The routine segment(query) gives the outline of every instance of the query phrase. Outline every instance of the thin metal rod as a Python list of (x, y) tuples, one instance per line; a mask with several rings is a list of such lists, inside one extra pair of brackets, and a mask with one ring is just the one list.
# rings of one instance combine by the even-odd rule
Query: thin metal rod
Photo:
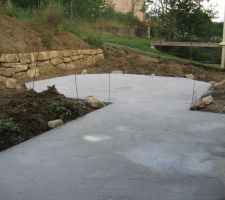
[(74, 74), (75, 82), (75, 86), (76, 90), (77, 100), (79, 98), (78, 87), (77, 80), (77, 76), (78, 75)]
[(109, 101), (111, 101), (111, 73), (109, 71), (109, 85), (108, 83), (109, 89)]
[(193, 88), (192, 99), (192, 105), (193, 105), (195, 98), (195, 93), (196, 93), (195, 89), (196, 85), (196, 81), (194, 80)]

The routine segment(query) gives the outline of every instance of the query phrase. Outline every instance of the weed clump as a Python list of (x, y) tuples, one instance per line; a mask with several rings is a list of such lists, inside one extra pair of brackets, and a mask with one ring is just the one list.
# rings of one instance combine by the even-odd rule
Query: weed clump
[(64, 100), (59, 100), (61, 101), (57, 101), (53, 103), (49, 106), (49, 111), (56, 114), (57, 115), (61, 117), (59, 118), (66, 119), (72, 116), (76, 116), (76, 118), (79, 114), (78, 110), (74, 108), (74, 106), (71, 102)]
[(5, 120), (0, 120), (0, 134), (4, 134), (6, 135), (11, 134), (15, 134), (19, 132), (19, 129), (16, 124), (12, 119), (7, 119)]

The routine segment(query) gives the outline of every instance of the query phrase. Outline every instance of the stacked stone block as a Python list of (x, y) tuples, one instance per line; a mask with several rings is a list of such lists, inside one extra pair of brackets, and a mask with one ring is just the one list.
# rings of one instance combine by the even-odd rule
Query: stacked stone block
[(101, 49), (88, 49), (86, 50), (71, 50), (59, 51), (37, 52), (33, 53), (11, 54), (4, 54), (0, 55), (0, 88), (8, 88), (12, 89), (16, 87), (19, 80), (28, 80), (34, 78), (38, 78), (38, 77), (47, 75), (52, 72), (62, 72), (62, 74), (67, 71), (79, 69), (83, 69), (92, 65), (93, 65), (100, 60), (105, 58)]

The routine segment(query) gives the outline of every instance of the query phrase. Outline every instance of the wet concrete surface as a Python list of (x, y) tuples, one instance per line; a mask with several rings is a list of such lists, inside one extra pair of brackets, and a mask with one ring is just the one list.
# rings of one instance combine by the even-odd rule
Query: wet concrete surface
[[(178, 78), (155, 77), (135, 75), (122, 75), (116, 74), (111, 76), (111, 104), (106, 107), (28, 141), (0, 153), (0, 200), (123, 200), (220, 200), (225, 199), (225, 119), (224, 115), (209, 113), (189, 111), (193, 90), (193, 80)], [(82, 75), (77, 77), (80, 99), (92, 94), (104, 101), (108, 101), (108, 75)], [(74, 81), (74, 75), (41, 81), (35, 83), (35, 90), (42, 91), (46, 86), (55, 84), (59, 91), (70, 97), (76, 97)], [(209, 84), (201, 82), (196, 82), (196, 95), (200, 96), (208, 89)]]

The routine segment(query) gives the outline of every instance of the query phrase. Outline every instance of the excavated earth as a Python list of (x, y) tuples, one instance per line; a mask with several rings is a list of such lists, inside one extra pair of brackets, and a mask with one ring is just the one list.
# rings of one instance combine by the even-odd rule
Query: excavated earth
[(38, 93), (32, 90), (20, 89), (22, 90), (14, 90), (2, 93), (1, 92), (0, 105), (0, 151), (29, 139), (40, 134), (52, 129), (48, 126), (48, 122), (52, 120), (61, 119), (66, 123), (84, 115), (95, 110), (96, 109), (85, 103), (84, 100), (73, 99), (67, 98), (56, 90), (54, 86), (53, 86), (40, 93)]

